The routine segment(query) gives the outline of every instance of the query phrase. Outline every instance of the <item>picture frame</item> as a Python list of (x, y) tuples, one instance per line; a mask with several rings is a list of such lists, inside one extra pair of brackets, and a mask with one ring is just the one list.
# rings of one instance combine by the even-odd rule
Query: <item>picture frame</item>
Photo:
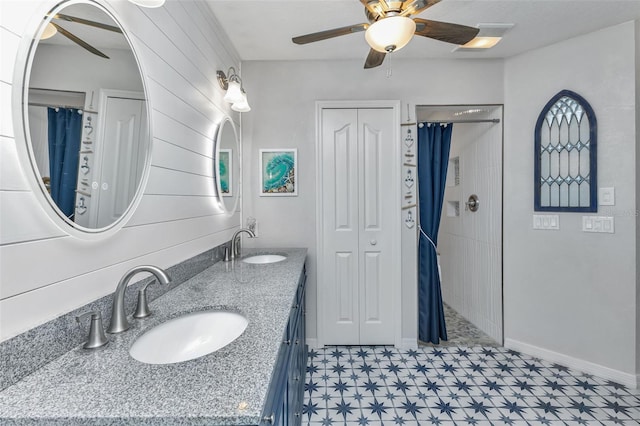
[(233, 197), (233, 168), (231, 163), (233, 156), (233, 150), (228, 148), (222, 149), (222, 147), (219, 151), (219, 171), (220, 187), (221, 195), (225, 197)]
[(297, 149), (260, 149), (259, 154), (260, 196), (298, 196), (297, 183), (298, 179), (297, 172)]

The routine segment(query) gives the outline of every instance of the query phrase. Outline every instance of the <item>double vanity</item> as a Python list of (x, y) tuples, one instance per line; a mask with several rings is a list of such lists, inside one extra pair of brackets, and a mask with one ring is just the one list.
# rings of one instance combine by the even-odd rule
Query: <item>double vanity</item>
[[(220, 261), (149, 304), (152, 315), (143, 319), (129, 319), (132, 328), (119, 334), (108, 334), (109, 342), (100, 348), (88, 350), (78, 346), (0, 393), (0, 424), (19, 424), (101, 425), (122, 424), (163, 425), (259, 425), (300, 423), (307, 351), (304, 342), (304, 298), (306, 249), (248, 250), (243, 258), (228, 262)], [(178, 358), (190, 349), (183, 346), (200, 346), (211, 338), (218, 339), (218, 332), (228, 334), (213, 352), (184, 361)], [(142, 348), (136, 356), (133, 346)], [(196, 333), (194, 338), (187, 335), (191, 332)], [(204, 325), (198, 317), (204, 317)]]

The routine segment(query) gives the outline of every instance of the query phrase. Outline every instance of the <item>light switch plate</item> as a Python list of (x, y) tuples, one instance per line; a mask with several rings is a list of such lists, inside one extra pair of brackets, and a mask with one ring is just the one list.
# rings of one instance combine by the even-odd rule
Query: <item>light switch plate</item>
[(615, 233), (614, 226), (614, 217), (588, 216), (582, 216), (583, 221), (582, 232), (601, 233)]
[(533, 229), (540, 230), (559, 230), (559, 215), (533, 215)]
[(611, 206), (615, 205), (615, 191), (614, 187), (607, 187), (605, 188), (599, 188), (598, 201), (599, 205), (607, 206)]

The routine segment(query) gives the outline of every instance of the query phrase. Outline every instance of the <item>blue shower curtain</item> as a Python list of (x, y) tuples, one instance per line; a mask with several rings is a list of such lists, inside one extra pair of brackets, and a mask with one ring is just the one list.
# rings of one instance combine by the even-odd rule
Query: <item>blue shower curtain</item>
[(82, 117), (78, 110), (65, 108), (48, 108), (48, 137), (51, 196), (58, 207), (67, 217), (72, 218), (74, 213), (75, 199), (75, 193), (77, 182), (79, 152), (81, 141)]
[(418, 130), (417, 162), (418, 172), (420, 222), (419, 253), (419, 287), (418, 291), (419, 325), (419, 339), (424, 342), (439, 343), (440, 339), (447, 340), (447, 337), (437, 259), (437, 239), (444, 195), (453, 124), (442, 125), (438, 123), (420, 123)]

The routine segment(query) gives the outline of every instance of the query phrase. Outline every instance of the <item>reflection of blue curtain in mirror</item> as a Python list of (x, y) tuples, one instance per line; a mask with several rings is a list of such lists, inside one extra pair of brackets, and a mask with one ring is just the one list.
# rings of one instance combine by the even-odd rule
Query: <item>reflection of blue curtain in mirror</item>
[(420, 230), (419, 241), (419, 281), (418, 285), (419, 325), (419, 340), (438, 344), (440, 339), (447, 340), (447, 336), (437, 258), (437, 239), (443, 203), (453, 124), (441, 125), (437, 123), (421, 123), (418, 129), (417, 164), (418, 170)]
[(48, 136), (49, 152), (50, 174), (51, 196), (58, 207), (67, 217), (72, 218), (74, 213), (75, 193), (77, 182), (79, 151), (81, 142), (82, 116), (77, 109), (59, 108), (48, 108)]

